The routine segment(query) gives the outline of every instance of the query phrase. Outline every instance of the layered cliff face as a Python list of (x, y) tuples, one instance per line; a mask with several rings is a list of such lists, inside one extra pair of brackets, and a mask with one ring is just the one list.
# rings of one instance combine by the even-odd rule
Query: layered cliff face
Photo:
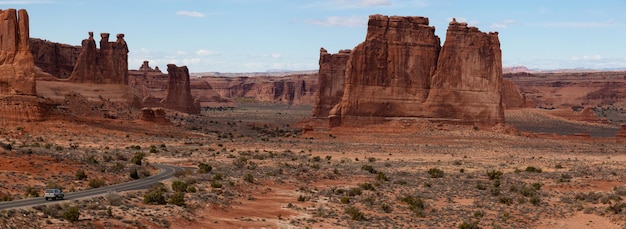
[(366, 40), (354, 48), (347, 64), (344, 93), (341, 102), (331, 111), (329, 115), (338, 115), (344, 118), (351, 117), (376, 117), (413, 116), (421, 110), (421, 105), (427, 98), (430, 85), (430, 77), (435, 69), (440, 48), (439, 39), (434, 33), (435, 29), (428, 25), (428, 19), (423, 17), (407, 17), (372, 15), (369, 20)]
[(29, 42), (29, 18), (26, 10), (6, 9), (8, 10), (0, 10), (0, 16), (2, 20), (0, 27), (0, 69), (0, 123), (4, 125), (10, 123), (25, 121), (34, 121), (43, 119), (46, 112), (46, 108), (45, 101), (37, 97), (35, 78), (35, 70), (34, 59), (31, 52)]
[(196, 102), (191, 94), (190, 83), (190, 78), (188, 69), (186, 66), (178, 67), (173, 64), (168, 64), (167, 68), (168, 74), (167, 93), (165, 97), (161, 102), (165, 108), (187, 113), (196, 114), (200, 114), (200, 105)]
[(70, 77), (81, 51), (81, 47), (47, 41), (35, 38), (30, 38), (30, 44), (31, 50), (34, 57), (35, 65), (43, 71), (55, 76), (53, 77), (64, 79)]
[(466, 23), (459, 23), (453, 20), (449, 25), (446, 35), (446, 39), (438, 59), (436, 71), (432, 78), (430, 94), (424, 107), (427, 117), (450, 119), (473, 123), (489, 124), (504, 123), (504, 114), (501, 100), (502, 80), (502, 68), (500, 44), (497, 33), (483, 33), (475, 27), (468, 27)]
[(298, 75), (290, 75), (279, 77), (264, 76), (246, 77), (203, 77), (198, 79), (209, 83), (215, 92), (224, 98), (237, 99), (253, 99), (260, 102), (294, 105), (309, 105), (314, 104), (315, 99), (318, 89), (317, 74), (300, 74)]
[(124, 39), (124, 34), (117, 34), (117, 40), (114, 42), (109, 42), (109, 33), (101, 33), (100, 49), (97, 48), (93, 36), (93, 32), (89, 32), (89, 37), (82, 41), (82, 48), (73, 71), (69, 77), (69, 81), (83, 83), (106, 84), (128, 84), (128, 49), (127, 44)]
[(464, 23), (459, 23), (454, 20), (450, 23), (443, 48), (441, 48), (439, 38), (434, 34), (435, 28), (429, 25), (428, 19), (423, 17), (408, 17), (372, 15), (369, 20), (366, 40), (354, 49), (347, 64), (344, 93), (342, 100), (329, 112), (330, 126), (357, 124), (367, 122), (378, 122), (389, 117), (419, 117), (468, 123), (476, 123), (489, 125), (504, 122), (501, 98), (502, 74), (500, 46), (497, 33), (484, 33), (473, 27), (469, 27)]
[(313, 113), (313, 117), (320, 118), (324, 118), (328, 117), (330, 111), (342, 98), (344, 91), (345, 78), (346, 64), (350, 57), (351, 50), (341, 50), (335, 54), (329, 54), (326, 49), (321, 48), (320, 53), (318, 77), (318, 85), (320, 89), (316, 98), (315, 105)]

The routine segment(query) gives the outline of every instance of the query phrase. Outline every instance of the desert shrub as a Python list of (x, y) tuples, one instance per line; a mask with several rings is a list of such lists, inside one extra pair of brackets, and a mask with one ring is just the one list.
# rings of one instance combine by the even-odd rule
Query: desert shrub
[(399, 199), (401, 201), (407, 204), (409, 209), (415, 213), (417, 217), (424, 217), (424, 210), (426, 206), (424, 202), (421, 198), (412, 196), (408, 195)]
[(428, 170), (428, 174), (430, 174), (430, 177), (433, 178), (440, 178), (444, 177), (444, 171), (440, 169), (436, 168), (432, 168)]
[(71, 223), (78, 221), (80, 216), (80, 212), (78, 207), (74, 206), (70, 207), (63, 213), (63, 218)]
[(119, 193), (113, 191), (109, 191), (106, 195), (105, 197), (109, 204), (114, 206), (118, 206), (122, 204), (122, 196), (118, 194)]
[(91, 179), (88, 184), (89, 187), (94, 188), (98, 188), (104, 186), (105, 182), (104, 180), (100, 179)]
[(200, 162), (198, 166), (199, 168), (198, 172), (201, 173), (207, 173), (211, 172), (212, 168), (212, 166), (205, 163)]
[(185, 198), (184, 200), (185, 193), (183, 192), (175, 192), (170, 198), (169, 203), (172, 204), (179, 206), (185, 206)]
[(531, 197), (529, 201), (532, 204), (536, 206), (538, 206), (541, 202), (541, 200), (539, 196), (537, 195), (535, 195)]
[(391, 205), (384, 203), (381, 205), (381, 209), (386, 213), (391, 213), (393, 211), (393, 207)]
[(564, 173), (558, 178), (557, 177), (557, 182), (561, 183), (570, 182), (572, 178), (572, 176), (568, 174)]
[(122, 171), (125, 167), (124, 163), (118, 162), (115, 163), (115, 164), (110, 167), (109, 167), (108, 171), (109, 171), (114, 173)]
[(222, 188), (222, 184), (216, 180), (211, 180), (210, 186), (213, 188)]
[(95, 156), (96, 155), (91, 155), (89, 156), (88, 156), (87, 160), (86, 158), (87, 163), (91, 164), (95, 164), (94, 165), (99, 163)]
[(487, 188), (487, 187), (484, 183), (480, 182), (477, 182), (476, 187), (477, 189), (482, 190), (486, 190)]
[(250, 183), (254, 183), (254, 176), (251, 174), (249, 173), (244, 176), (244, 180)]
[(534, 173), (541, 173), (542, 171), (542, 169), (540, 168), (535, 167), (531, 166), (527, 166), (529, 167), (526, 167), (525, 171), (527, 172)]
[(353, 206), (351, 206), (347, 208), (346, 207), (345, 212), (346, 214), (350, 215), (350, 216), (352, 220), (361, 221), (365, 220), (364, 214), (357, 208)]
[(225, 176), (223, 175), (225, 174), (220, 173), (216, 173), (212, 178), (212, 180), (223, 180)]
[(357, 196), (362, 194), (362, 192), (361, 188), (357, 187), (349, 189), (348, 194), (348, 196)]
[(381, 171), (378, 171), (376, 176), (376, 180), (381, 181), (387, 181), (389, 180), (385, 173)]
[(372, 167), (374, 166), (368, 165), (362, 165), (361, 170), (363, 170), (367, 171), (372, 174), (376, 173), (377, 171)]
[(538, 183), (534, 183), (530, 185), (533, 187), (533, 189), (538, 190), (540, 190), (542, 186), (542, 184), (537, 182)]
[(164, 196), (165, 188), (163, 184), (159, 182), (159, 184), (152, 186), (150, 190), (144, 194), (144, 198), (143, 203), (147, 204), (160, 205), (165, 204), (167, 203)]
[(619, 214), (625, 211), (626, 207), (626, 203), (622, 203), (618, 202), (614, 204), (607, 207), (607, 211), (611, 212), (615, 214)]
[(347, 204), (350, 203), (350, 198), (348, 197), (344, 197), (346, 196), (340, 198), (340, 202), (343, 204)]
[(487, 172), (486, 173), (490, 181), (491, 180), (498, 179), (504, 174), (500, 171), (492, 170), (487, 170)]
[(13, 145), (10, 143), (6, 143), (0, 142), (0, 147), (1, 147), (6, 150), (11, 151), (13, 149)]
[(31, 186), (27, 186), (25, 189), (25, 196), (28, 197), (39, 197), (40, 193), (39, 194), (39, 189), (36, 188)]
[(465, 221), (456, 228), (461, 229), (478, 229), (480, 228), (477, 221), (467, 222), (466, 223)]
[(620, 196), (626, 196), (626, 187), (622, 186), (615, 186), (613, 190), (615, 194), (619, 195)]
[(138, 152), (134, 154), (133, 158), (131, 158), (131, 162), (137, 165), (142, 165), (142, 161), (145, 155), (143, 152)]
[(149, 152), (152, 153), (157, 153), (158, 151), (158, 150), (155, 145), (151, 145), (150, 148)]
[(248, 158), (244, 156), (240, 156), (233, 160), (233, 165), (238, 168), (242, 168), (247, 164), (248, 160)]
[(87, 175), (84, 170), (80, 169), (78, 170), (77, 170), (75, 175), (77, 180), (83, 180), (87, 178)]
[(139, 174), (136, 168), (134, 169), (132, 169), (130, 173), (130, 177), (133, 179), (137, 179), (141, 178), (139, 176)]
[(189, 185), (186, 191), (186, 192), (190, 193), (194, 193), (197, 192), (196, 188), (194, 186), (190, 185)]
[(299, 195), (297, 199), (297, 201), (302, 202), (306, 201), (307, 198), (305, 196), (301, 195)]
[(513, 199), (509, 197), (503, 197), (505, 196), (501, 197), (498, 200), (498, 202), (503, 204), (510, 205), (513, 203)]
[(185, 182), (181, 180), (175, 180), (177, 181), (173, 181), (171, 185), (173, 191), (178, 192), (185, 192), (187, 190), (188, 184)]
[(370, 183), (366, 183), (368, 182), (359, 184), (359, 187), (364, 190), (375, 190), (374, 186)]

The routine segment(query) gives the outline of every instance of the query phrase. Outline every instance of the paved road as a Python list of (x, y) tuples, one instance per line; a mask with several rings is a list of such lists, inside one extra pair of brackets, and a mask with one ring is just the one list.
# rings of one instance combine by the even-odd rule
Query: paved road
[(49, 204), (60, 203), (64, 201), (74, 200), (84, 198), (104, 195), (110, 191), (115, 191), (117, 192), (133, 190), (145, 189), (159, 182), (173, 177), (176, 171), (181, 171), (186, 168), (165, 165), (157, 164), (152, 164), (156, 167), (162, 170), (159, 174), (144, 178), (127, 182), (104, 187), (76, 192), (65, 193), (65, 196), (64, 200), (51, 201), (47, 201), (42, 197), (30, 198), (4, 202), (0, 202), (0, 210), (26, 207)]

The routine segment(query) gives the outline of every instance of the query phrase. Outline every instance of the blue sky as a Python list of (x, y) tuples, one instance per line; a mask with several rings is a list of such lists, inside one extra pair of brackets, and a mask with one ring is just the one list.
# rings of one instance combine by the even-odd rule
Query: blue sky
[(482, 31), (499, 31), (504, 66), (522, 65), (535, 69), (586, 68), (626, 68), (626, 1), (620, 0), (586, 1), (582, 0), (528, 0), (524, 1), (464, 0), (107, 0), (103, 1), (83, 0), (0, 0), (0, 8), (25, 8), (29, 11), (31, 36), (57, 42), (77, 45), (88, 36), (87, 31), (93, 31), (96, 35), (105, 31), (112, 34), (123, 33), (129, 46), (129, 64), (131, 69), (139, 68), (143, 60), (149, 60), (152, 66), (159, 65), (162, 69), (169, 63), (188, 66), (191, 72), (241, 72), (264, 71), (272, 69), (313, 70), (318, 68), (319, 48), (323, 47), (334, 53), (341, 49), (351, 49), (364, 40), (368, 15), (375, 14), (429, 17), (431, 25), (436, 26), (436, 33), (444, 41), (448, 22), (454, 17), (477, 27)]

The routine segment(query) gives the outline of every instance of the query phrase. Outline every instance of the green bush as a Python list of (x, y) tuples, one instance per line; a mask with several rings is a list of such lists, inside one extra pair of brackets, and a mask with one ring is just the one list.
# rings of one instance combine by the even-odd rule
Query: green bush
[(25, 196), (28, 197), (39, 197), (40, 193), (39, 195), (39, 189), (29, 186), (28, 185), (25, 189)]
[(77, 170), (76, 175), (75, 173), (76, 179), (81, 180), (83, 180), (87, 178), (87, 175), (84, 170), (81, 169)]
[(254, 176), (251, 174), (249, 173), (244, 176), (244, 180), (250, 183), (254, 183)]
[(131, 162), (137, 165), (142, 165), (142, 161), (145, 155), (143, 152), (137, 152), (137, 154), (136, 152), (131, 160)]
[(542, 169), (541, 168), (537, 168), (532, 166), (528, 166), (528, 168), (527, 166), (525, 170), (526, 172), (535, 173), (541, 173), (542, 171)]
[(187, 190), (188, 184), (186, 182), (179, 180), (175, 180), (177, 181), (173, 181), (171, 185), (173, 191), (178, 192), (184, 192)]
[(499, 179), (503, 174), (501, 171), (491, 170), (492, 171), (488, 170), (487, 171), (487, 175), (489, 178), (489, 180)]
[(146, 193), (144, 194), (144, 198), (143, 203), (147, 204), (160, 205), (165, 204), (167, 203), (164, 196), (165, 188), (163, 184), (159, 183), (158, 185), (152, 186), (150, 190)]
[(340, 201), (342, 204), (346, 204), (350, 203), (350, 198), (348, 197), (341, 197)]
[(139, 178), (139, 174), (137, 170), (138, 169), (133, 169), (132, 171), (131, 169), (130, 176), (132, 179), (139, 179), (140, 177)]
[(78, 207), (74, 206), (70, 207), (63, 213), (63, 218), (71, 223), (78, 221), (80, 216), (80, 212)]
[(430, 174), (430, 177), (433, 178), (442, 178), (444, 175), (444, 171), (440, 169), (436, 168), (432, 168), (428, 170), (428, 174)]
[(374, 166), (368, 165), (362, 165), (361, 169), (367, 171), (372, 174), (377, 173), (377, 171), (372, 167)]
[(380, 181), (387, 181), (389, 180), (385, 173), (381, 171), (378, 171), (376, 177), (377, 180)]
[(198, 166), (199, 168), (198, 172), (201, 173), (207, 173), (211, 172), (212, 168), (212, 166), (205, 163), (200, 162)]
[(424, 201), (421, 198), (408, 195), (400, 199), (400, 201), (405, 202), (408, 206), (408, 208), (416, 214), (416, 216), (420, 217), (424, 217), (424, 213), (425, 205)]
[(184, 197), (185, 193), (183, 192), (175, 192), (170, 198), (169, 203), (172, 204), (179, 206), (185, 206), (185, 202)]
[(98, 188), (104, 186), (105, 182), (104, 180), (100, 179), (91, 179), (89, 182), (89, 187), (94, 188)]
[(364, 214), (357, 208), (353, 206), (346, 208), (345, 211), (346, 214), (350, 215), (350, 216), (352, 220), (361, 221), (365, 220)]

